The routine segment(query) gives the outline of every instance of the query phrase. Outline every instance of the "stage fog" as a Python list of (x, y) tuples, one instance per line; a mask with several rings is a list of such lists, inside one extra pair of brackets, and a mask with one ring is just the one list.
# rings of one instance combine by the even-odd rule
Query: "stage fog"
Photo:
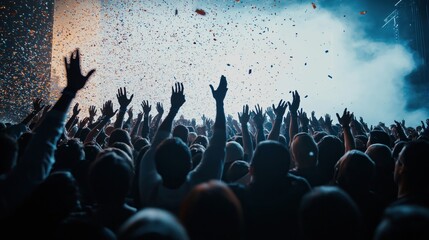
[(104, 101), (113, 99), (115, 108), (119, 108), (116, 98), (117, 89), (125, 86), (130, 94), (134, 94), (132, 105), (135, 113), (141, 110), (140, 104), (142, 100), (149, 100), (153, 107), (159, 101), (168, 109), (170, 105), (171, 86), (177, 81), (184, 83), (186, 102), (180, 113), (187, 118), (196, 118), (199, 124), (201, 114), (214, 118), (215, 104), (210, 92), (209, 84), (217, 85), (221, 74), (227, 77), (229, 90), (225, 102), (225, 111), (235, 117), (245, 103), (253, 106), (258, 103), (265, 108), (281, 99), (292, 101), (291, 91), (297, 90), (301, 96), (301, 107), (309, 114), (314, 110), (318, 117), (328, 113), (336, 120), (335, 113), (341, 113), (346, 107), (371, 125), (376, 125), (380, 121), (390, 124), (395, 120), (407, 119), (407, 125), (417, 125), (428, 116), (426, 112), (405, 112), (406, 87), (404, 78), (417, 67), (418, 57), (403, 43), (374, 40), (365, 30), (367, 14), (360, 9), (345, 8), (333, 10), (324, 7), (323, 2), (312, 5), (310, 1), (291, 1), (281, 4), (274, 1), (193, 1), (188, 0), (168, 1), (128, 1), (122, 4), (115, 1), (63, 1), (57, 0), (55, 6), (51, 75), (52, 79), (52, 98), (56, 99), (58, 93), (65, 85), (64, 62), (62, 58), (78, 47), (82, 54), (82, 68), (85, 72), (95, 67), (96, 71), (84, 91), (78, 93), (77, 101), (85, 112), (90, 105), (101, 107)]

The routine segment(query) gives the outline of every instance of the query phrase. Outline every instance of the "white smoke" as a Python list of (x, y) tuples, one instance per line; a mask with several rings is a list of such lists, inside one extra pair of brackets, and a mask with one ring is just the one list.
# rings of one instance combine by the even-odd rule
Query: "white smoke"
[[(199, 1), (182, 0), (169, 3), (165, 1), (150, 1), (126, 3), (102, 3), (98, 15), (100, 31), (96, 37), (96, 49), (83, 30), (72, 33), (79, 36), (75, 43), (85, 55), (87, 69), (96, 67), (97, 71), (92, 81), (91, 92), (97, 92), (93, 98), (76, 99), (85, 108), (91, 104), (101, 106), (103, 100), (112, 99), (118, 108), (115, 96), (117, 88), (126, 86), (129, 92), (135, 94), (133, 102), (134, 109), (140, 109), (141, 100), (149, 100), (153, 106), (160, 100), (168, 110), (172, 84), (177, 81), (184, 82), (187, 101), (179, 113), (198, 120), (202, 113), (213, 118), (215, 113), (215, 104), (210, 92), (209, 84), (217, 85), (221, 74), (227, 77), (229, 90), (225, 102), (225, 110), (236, 118), (236, 113), (242, 109), (243, 104), (268, 106), (281, 100), (292, 101), (290, 91), (297, 90), (301, 96), (301, 107), (309, 114), (314, 110), (317, 116), (322, 116), (326, 113), (330, 114), (336, 123), (335, 113), (341, 113), (346, 108), (364, 119), (370, 125), (375, 125), (379, 122), (390, 124), (395, 120), (405, 119), (408, 126), (417, 126), (427, 113), (405, 111), (404, 79), (416, 66), (411, 52), (403, 45), (376, 41), (366, 34), (359, 19), (366, 17), (357, 11), (355, 16), (345, 16), (340, 12), (333, 12), (318, 5), (315, 10), (310, 3), (277, 6), (273, 2), (255, 5), (237, 1)], [(73, 49), (68, 45), (54, 47), (54, 54), (62, 56)], [(54, 71), (62, 73), (62, 62), (53, 64)], [(68, 31), (62, 31), (55, 42), (59, 42)], [(196, 14), (195, 9), (203, 9), (207, 15)], [(56, 16), (68, 14), (57, 10)], [(75, 15), (81, 14), (76, 10)]]

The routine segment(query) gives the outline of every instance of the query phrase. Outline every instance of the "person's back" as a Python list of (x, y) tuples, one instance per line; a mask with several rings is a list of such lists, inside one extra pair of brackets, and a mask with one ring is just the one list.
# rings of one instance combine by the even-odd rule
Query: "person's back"
[(93, 221), (110, 229), (114, 232), (132, 215), (136, 212), (136, 210), (124, 202), (130, 191), (133, 177), (133, 168), (131, 160), (126, 153), (119, 154), (123, 150), (106, 149), (100, 153), (95, 161), (91, 165), (89, 169), (89, 182), (90, 190), (94, 197), (96, 204), (94, 211), (90, 217)]
[(373, 181), (375, 170), (375, 165), (368, 155), (358, 150), (352, 150), (345, 153), (343, 157), (338, 162), (336, 166), (336, 172), (334, 178), (337, 185), (347, 192), (356, 203), (362, 213), (364, 221), (365, 233), (364, 237), (366, 238), (372, 235), (377, 224), (386, 205), (375, 193), (370, 190), (370, 187)]
[(243, 208), (245, 218), (247, 237), (249, 239), (278, 239), (282, 238), (295, 239), (298, 237), (298, 209), (301, 199), (310, 189), (309, 183), (303, 178), (292, 175), (288, 173), (290, 162), (290, 155), (288, 149), (282, 144), (276, 141), (264, 141), (258, 144), (251, 162), (250, 172), (252, 176), (252, 181), (248, 186), (238, 185), (230, 185), (239, 198)]
[(376, 143), (372, 144), (367, 148), (366, 153), (375, 163), (375, 177), (373, 185), (371, 189), (387, 203), (385, 204), (389, 204), (396, 199), (397, 191), (394, 181), (394, 175), (393, 177), (395, 163), (394, 162), (391, 149), (387, 145)]
[(319, 152), (318, 163), (317, 168), (319, 169), (321, 176), (323, 185), (332, 182), (334, 174), (335, 166), (338, 161), (344, 154), (345, 150), (343, 142), (337, 137), (332, 135), (325, 135), (318, 143)]
[(227, 90), (227, 85), (226, 78), (222, 75), (217, 91), (210, 85), (214, 99), (216, 100), (216, 117), (213, 134), (209, 144), (204, 152), (200, 163), (193, 169), (192, 164), (191, 151), (185, 142), (177, 138), (170, 138), (173, 121), (180, 108), (185, 102), (185, 97), (183, 93), (183, 84), (177, 83), (171, 95), (171, 107), (167, 116), (161, 124), (156, 133), (150, 148), (143, 157), (140, 163), (139, 182), (140, 199), (141, 207), (156, 207), (168, 210), (174, 214), (178, 214), (181, 203), (193, 186), (206, 181), (214, 179), (221, 179), (225, 155), (226, 135), (226, 123), (223, 103)]

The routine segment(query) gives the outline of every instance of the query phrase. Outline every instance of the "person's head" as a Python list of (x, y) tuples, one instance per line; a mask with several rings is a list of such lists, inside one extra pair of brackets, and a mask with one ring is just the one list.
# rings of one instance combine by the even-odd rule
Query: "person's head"
[(291, 145), (291, 149), (292, 159), (294, 162), (296, 167), (300, 168), (315, 167), (318, 162), (318, 147), (312, 136), (307, 133), (302, 132), (295, 135), (293, 138)]
[(207, 148), (209, 143), (209, 142), (208, 138), (204, 135), (198, 135), (192, 143), (193, 144), (199, 144), (203, 146), (205, 147), (203, 148)]
[(183, 142), (187, 144), (188, 140), (188, 135), (189, 131), (187, 127), (183, 125), (179, 124), (180, 125), (175, 126), (173, 130), (173, 137), (175, 137), (180, 138)]
[(116, 142), (122, 142), (127, 144), (128, 146), (133, 147), (131, 140), (131, 138), (129, 134), (126, 130), (117, 128), (118, 129), (114, 129), (111, 133), (108, 142), (108, 146), (110, 146), (110, 147)]
[(337, 136), (329, 135), (325, 135), (318, 143), (319, 154), (318, 157), (318, 167), (322, 172), (325, 177), (325, 181), (331, 181), (334, 173), (335, 165), (338, 161), (345, 153), (345, 148), (343, 143)]
[(130, 190), (133, 177), (133, 167), (131, 161), (125, 153), (119, 154), (119, 149), (115, 150), (105, 150), (98, 155), (96, 160), (90, 165), (88, 177), (90, 189), (94, 198), (98, 204), (119, 204), (124, 202), (126, 197)]
[(188, 145), (191, 145), (197, 137), (197, 134), (194, 132), (189, 132), (188, 135), (187, 141)]
[(387, 209), (384, 213), (380, 222), (378, 225), (374, 235), (374, 240), (401, 240), (405, 239), (424, 240), (429, 239), (429, 209), (420, 206), (410, 205), (402, 205), (400, 206), (392, 207)]
[(79, 139), (73, 138), (71, 139), (70, 139), (66, 142), (58, 146), (58, 147), (55, 153), (55, 160), (54, 169), (55, 171), (60, 170), (71, 170), (75, 168), (79, 163), (81, 161), (85, 159), (85, 155), (84, 148), (82, 143)]
[(130, 159), (133, 159), (134, 157), (133, 149), (127, 144), (123, 142), (116, 142), (114, 143), (109, 147), (121, 149), (123, 151), (128, 155)]
[(373, 130), (371, 131), (370, 131), (366, 147), (368, 148), (371, 144), (378, 143), (384, 144), (390, 147), (391, 145), (391, 139), (388, 133), (387, 133), (382, 130)]
[(174, 215), (168, 211), (156, 208), (152, 208), (148, 207), (141, 210), (136, 213), (127, 220), (120, 228), (117, 235), (119, 240), (138, 240), (142, 239), (149, 240), (189, 240), (188, 234), (182, 225)]
[(11, 172), (14, 168), (16, 164), (18, 155), (18, 145), (16, 141), (11, 137), (5, 134), (0, 134), (0, 156), (1, 154), (0, 163), (0, 175), (7, 174)]
[(85, 160), (89, 162), (93, 162), (96, 158), (98, 154), (102, 151), (102, 148), (97, 144), (86, 144), (84, 147), (85, 156)]
[(428, 162), (429, 154), (429, 142), (424, 140), (414, 140), (416, 141), (407, 142), (400, 153), (397, 161), (396, 162), (394, 174), (395, 180), (402, 191), (411, 192), (429, 192), (429, 160)]
[(313, 135), (313, 137), (315, 141), (316, 142), (318, 143), (324, 136), (328, 135), (328, 133), (324, 131), (316, 131)]
[(73, 212), (79, 210), (80, 206), (80, 200), (79, 189), (76, 181), (72, 174), (68, 171), (56, 171), (58, 172), (51, 173), (32, 193), (25, 201), (22, 209), (24, 214), (31, 214), (30, 218), (34, 220), (33, 217), (39, 217), (43, 216), (43, 221), (56, 222), (60, 221), (68, 217)]
[(375, 172), (375, 164), (367, 154), (358, 150), (353, 150), (346, 152), (336, 164), (334, 177), (335, 181), (341, 188), (352, 191), (364, 191), (368, 190), (373, 180)]
[(225, 180), (228, 182), (234, 182), (245, 176), (245, 175), (249, 173), (249, 170), (250, 166), (248, 162), (240, 160), (236, 160), (230, 165), (226, 173), (226, 175)]
[(225, 163), (230, 163), (236, 160), (242, 160), (244, 156), (244, 152), (243, 148), (240, 144), (235, 141), (231, 141), (227, 143), (226, 144), (226, 150)]
[(243, 239), (243, 218), (241, 204), (233, 192), (226, 184), (219, 180), (210, 180), (212, 181), (202, 183), (195, 186), (184, 200), (182, 203), (180, 210), (180, 218), (189, 235), (190, 238), (194, 240), (203, 239), (236, 240), (237, 239)]
[(301, 235), (304, 240), (327, 239), (359, 239), (362, 221), (362, 217), (358, 207), (356, 204), (348, 194), (339, 188), (334, 186), (323, 186), (314, 188), (309, 192), (303, 196), (299, 209), (299, 222)]
[(140, 150), (144, 147), (148, 145), (150, 145), (149, 139), (148, 141), (146, 138), (140, 138), (136, 140), (133, 145), (135, 150), (138, 152), (140, 152)]
[(271, 182), (275, 181), (284, 176), (288, 174), (291, 158), (289, 151), (285, 146), (277, 141), (267, 140), (258, 144), (255, 150), (250, 166), (250, 172), (254, 181), (259, 182)]
[(163, 181), (163, 185), (168, 188), (175, 189), (181, 186), (186, 179), (188, 174), (192, 168), (191, 153), (189, 148), (181, 139), (177, 138), (170, 138), (165, 140), (157, 146), (155, 153), (155, 163), (157, 171), (161, 176)]
[(394, 170), (395, 163), (392, 157), (392, 152), (390, 148), (386, 145), (385, 144), (375, 143), (376, 144), (371, 144), (367, 149), (365, 153), (374, 161), (376, 169), (376, 174), (388, 173), (392, 174)]

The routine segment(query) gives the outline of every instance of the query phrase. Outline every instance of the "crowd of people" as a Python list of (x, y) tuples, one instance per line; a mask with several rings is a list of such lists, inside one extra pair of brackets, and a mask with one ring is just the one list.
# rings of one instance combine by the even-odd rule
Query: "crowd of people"
[(228, 104), (228, 85), (226, 77), (221, 75), (218, 87), (209, 86), (216, 106), (214, 120), (201, 116), (202, 123), (178, 115), (185, 101), (185, 85), (177, 82), (172, 88), (169, 110), (164, 113), (164, 105), (158, 102), (154, 107), (157, 114), (151, 114), (152, 106), (147, 100), (141, 103), (142, 111), (135, 115), (129, 106), (133, 99), (125, 87), (118, 89), (117, 98), (120, 108), (114, 109), (112, 100), (105, 102), (98, 115), (95, 105), (82, 112), (77, 102), (71, 110), (72, 101), (96, 71), (91, 69), (85, 77), (80, 68), (80, 54), (77, 48), (65, 61), (67, 84), (60, 97), (53, 106), (44, 105), (42, 99), (33, 100), (33, 111), (19, 123), (0, 123), (0, 232), (2, 239), (19, 239), (28, 237), (40, 239), (157, 239), (198, 240), (309, 239), (429, 239), (429, 129), (429, 119), (423, 120), (420, 126), (406, 126), (404, 121), (391, 120), (393, 124), (370, 126), (347, 109), (336, 115), (338, 123), (327, 114), (318, 118), (313, 110), (309, 115), (300, 106), (300, 94), (295, 90), (290, 101), (283, 100), (265, 109), (258, 105), (253, 109), (246, 104), (236, 118), (225, 114), (224, 104)]

